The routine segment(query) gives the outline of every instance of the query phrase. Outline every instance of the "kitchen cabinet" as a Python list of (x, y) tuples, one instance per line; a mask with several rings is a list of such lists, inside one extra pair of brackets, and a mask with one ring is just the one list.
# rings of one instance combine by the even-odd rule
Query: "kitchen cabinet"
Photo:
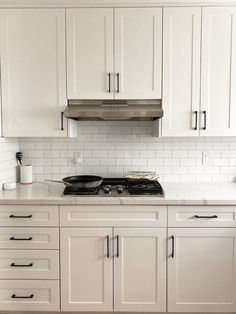
[(236, 135), (236, 91), (234, 87), (236, 83), (236, 61), (235, 57), (236, 41), (235, 35), (236, 31), (235, 18), (236, 20), (236, 7), (212, 7), (210, 8), (203, 8), (202, 17), (202, 57), (201, 80), (201, 109), (202, 113), (201, 120), (201, 135), (206, 136), (219, 136)]
[(164, 8), (164, 12), (163, 57), (163, 108), (165, 113), (162, 122), (162, 136), (236, 136), (236, 92), (234, 88), (236, 77), (236, 61), (234, 57), (234, 51), (236, 47), (236, 40), (234, 35), (236, 30), (234, 21), (236, 14), (236, 7), (203, 7), (201, 17), (201, 8), (194, 7), (182, 8), (178, 7), (172, 8)]
[(113, 307), (113, 275), (112, 254), (110, 245), (110, 241), (112, 237), (112, 228), (65, 228), (61, 230), (61, 307), (62, 311), (112, 311)]
[(111, 9), (101, 8), (89, 9), (79, 8), (79, 9), (66, 9), (67, 23), (66, 22), (67, 35), (67, 95), (68, 99), (156, 99), (161, 98), (162, 26), (162, 8), (139, 8)]
[(232, 228), (169, 228), (168, 232), (169, 236), (169, 247), (168, 251), (169, 255), (168, 262), (168, 312), (236, 312), (236, 276), (235, 272), (236, 262), (236, 230)]
[(65, 118), (61, 114), (64, 110), (66, 106), (66, 83), (65, 50), (65, 13), (64, 9), (24, 9), (2, 9), (0, 12), (0, 38), (1, 72), (2, 112), (3, 122), (3, 136), (8, 137), (32, 137), (37, 136), (64, 137), (68, 135), (67, 122)]
[(168, 8), (164, 8), (163, 25), (163, 103), (164, 117), (162, 120), (162, 136), (199, 136), (199, 132), (198, 128), (199, 122), (200, 81), (200, 53), (201, 31), (201, 8), (197, 7), (172, 7)]
[(138, 311), (147, 312), (164, 312), (166, 309), (166, 228), (114, 228), (114, 234), (115, 244), (114, 251), (114, 311), (130, 311), (134, 312)]
[(111, 77), (113, 70), (113, 9), (99, 8), (90, 9), (83, 8), (79, 9), (66, 9), (66, 19), (67, 23), (66, 27), (67, 33), (67, 95), (68, 99), (108, 99), (113, 97), (111, 82)]
[(166, 307), (166, 228), (161, 228), (61, 228), (61, 299), (63, 311), (135, 311), (160, 312), (165, 311)]

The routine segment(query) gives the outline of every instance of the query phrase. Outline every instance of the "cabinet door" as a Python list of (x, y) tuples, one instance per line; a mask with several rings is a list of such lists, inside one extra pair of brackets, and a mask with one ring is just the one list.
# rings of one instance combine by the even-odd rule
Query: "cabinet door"
[(168, 310), (171, 312), (236, 312), (236, 274), (235, 270), (236, 266), (236, 241), (236, 229), (224, 228), (169, 228), (169, 254), (173, 253), (173, 256), (169, 255), (168, 266)]
[(200, 97), (200, 48), (201, 26), (201, 8), (191, 7), (186, 8), (180, 7), (173, 8), (164, 8), (163, 26), (164, 30), (163, 41), (163, 102), (164, 116), (162, 120), (162, 136), (199, 136), (199, 114), (198, 116)]
[(55, 136), (59, 137), (67, 135), (67, 128), (61, 129), (61, 113), (65, 108), (66, 104), (65, 55), (65, 22), (64, 9), (38, 9), (4, 9), (0, 11), (1, 73), (2, 97), (3, 133), (4, 136)]
[(113, 68), (113, 9), (99, 8), (92, 9), (81, 8), (77, 9), (67, 9), (66, 12), (67, 46), (67, 99), (109, 99), (113, 98), (112, 76)]
[(116, 76), (115, 89), (116, 93), (115, 97), (119, 99), (161, 99), (161, 71), (162, 67), (161, 63), (162, 57), (162, 8), (121, 8), (119, 9), (115, 9), (115, 72)]
[(66, 311), (113, 311), (113, 278), (112, 255), (108, 256), (108, 243), (112, 236), (112, 228), (72, 228), (70, 229), (61, 229), (61, 310)]
[(236, 135), (236, 91), (235, 87), (236, 81), (236, 25), (235, 21), (236, 17), (236, 7), (211, 7), (203, 8), (202, 23), (202, 67), (201, 90), (201, 108), (202, 112), (201, 119), (201, 135), (206, 136), (215, 136)]
[(152, 228), (117, 228), (115, 229), (114, 264), (114, 311), (121, 311), (164, 312), (166, 309), (166, 229)]

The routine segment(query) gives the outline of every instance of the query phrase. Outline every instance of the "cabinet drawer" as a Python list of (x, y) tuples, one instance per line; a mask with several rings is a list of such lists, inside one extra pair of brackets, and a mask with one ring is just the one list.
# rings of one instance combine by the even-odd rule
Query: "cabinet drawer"
[(71, 226), (124, 226), (147, 227), (166, 227), (167, 223), (167, 206), (145, 205), (83, 205), (81, 206), (60, 206), (60, 223), (62, 227)]
[(52, 206), (30, 205), (0, 205), (0, 226), (40, 226), (44, 227), (51, 226), (58, 226), (59, 223), (58, 218), (58, 206)]
[(0, 228), (0, 248), (19, 249), (59, 249), (59, 232), (58, 228)]
[(168, 206), (168, 226), (171, 227), (236, 227), (236, 206)]
[(59, 281), (55, 280), (0, 280), (0, 310), (13, 311), (59, 311)]
[(59, 251), (53, 250), (0, 250), (0, 278), (3, 279), (59, 279)]

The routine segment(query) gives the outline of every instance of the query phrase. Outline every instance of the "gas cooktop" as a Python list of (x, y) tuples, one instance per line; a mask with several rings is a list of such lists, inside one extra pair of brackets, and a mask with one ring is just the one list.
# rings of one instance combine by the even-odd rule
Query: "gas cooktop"
[(164, 191), (161, 185), (158, 181), (141, 180), (137, 181), (130, 181), (124, 178), (104, 178), (102, 184), (95, 188), (85, 189), (70, 187), (66, 187), (63, 193), (65, 195), (82, 196), (80, 195), (93, 196), (123, 196), (153, 196), (164, 197)]

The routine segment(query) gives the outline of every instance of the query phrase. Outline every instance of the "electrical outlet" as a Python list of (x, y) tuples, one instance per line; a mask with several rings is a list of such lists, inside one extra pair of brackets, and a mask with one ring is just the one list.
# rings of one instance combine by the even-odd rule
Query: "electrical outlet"
[(212, 151), (206, 151), (202, 153), (202, 165), (212, 165)]
[(75, 152), (73, 155), (73, 163), (78, 165), (82, 165), (83, 163), (82, 152)]

